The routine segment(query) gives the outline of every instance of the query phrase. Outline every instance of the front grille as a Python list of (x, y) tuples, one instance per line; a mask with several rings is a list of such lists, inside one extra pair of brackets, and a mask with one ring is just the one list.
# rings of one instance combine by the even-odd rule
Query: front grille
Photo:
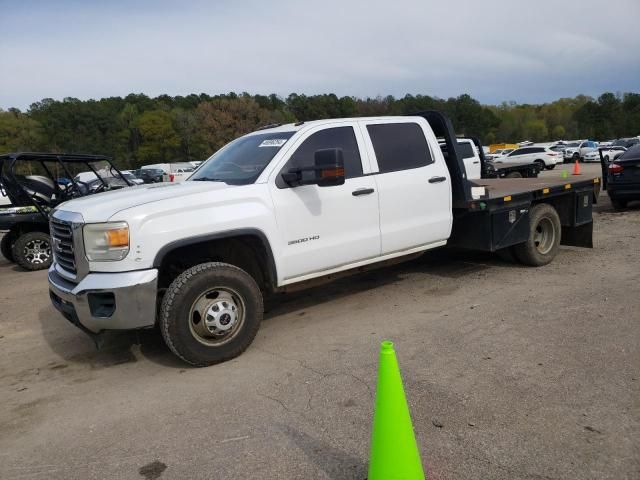
[(55, 261), (65, 270), (73, 274), (77, 274), (77, 268), (75, 260), (73, 241), (73, 232), (71, 223), (52, 218), (50, 226), (52, 241), (53, 252)]

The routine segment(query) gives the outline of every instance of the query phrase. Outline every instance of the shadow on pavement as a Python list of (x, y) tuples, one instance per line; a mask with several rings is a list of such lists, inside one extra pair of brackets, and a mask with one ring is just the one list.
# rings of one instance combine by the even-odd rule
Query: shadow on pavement
[(332, 480), (360, 480), (366, 478), (367, 472), (367, 464), (361, 459), (354, 457), (335, 447), (325, 442), (310, 436), (305, 433), (290, 426), (282, 424), (280, 428), (298, 448), (304, 452), (308, 459), (312, 462), (320, 469)]

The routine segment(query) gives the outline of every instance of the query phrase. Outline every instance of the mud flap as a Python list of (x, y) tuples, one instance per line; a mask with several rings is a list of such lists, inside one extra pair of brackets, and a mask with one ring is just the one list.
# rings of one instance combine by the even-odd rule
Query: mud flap
[(593, 221), (582, 225), (573, 227), (563, 226), (561, 236), (561, 245), (589, 248), (593, 248)]

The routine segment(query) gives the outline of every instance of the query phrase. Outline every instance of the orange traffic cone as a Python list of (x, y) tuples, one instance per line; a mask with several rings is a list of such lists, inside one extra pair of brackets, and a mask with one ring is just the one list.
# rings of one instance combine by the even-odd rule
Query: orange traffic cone
[(573, 175), (581, 175), (580, 170), (579, 160), (577, 159), (576, 159), (573, 170)]

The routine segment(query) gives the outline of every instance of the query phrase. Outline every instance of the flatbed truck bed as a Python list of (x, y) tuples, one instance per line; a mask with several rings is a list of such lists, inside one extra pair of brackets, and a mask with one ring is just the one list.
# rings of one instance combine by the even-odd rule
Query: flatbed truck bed
[(484, 190), (484, 195), (474, 196), (470, 201), (454, 203), (454, 218), (452, 235), (447, 245), (462, 248), (493, 252), (505, 249), (523, 242), (529, 237), (530, 231), (529, 212), (536, 204), (545, 203), (552, 205), (559, 214), (562, 228), (561, 245), (592, 248), (592, 230), (593, 226), (592, 207), (597, 201), (600, 190), (600, 178), (572, 178), (564, 179), (523, 178), (519, 179), (482, 179), (469, 182), (473, 193), (479, 189)]

